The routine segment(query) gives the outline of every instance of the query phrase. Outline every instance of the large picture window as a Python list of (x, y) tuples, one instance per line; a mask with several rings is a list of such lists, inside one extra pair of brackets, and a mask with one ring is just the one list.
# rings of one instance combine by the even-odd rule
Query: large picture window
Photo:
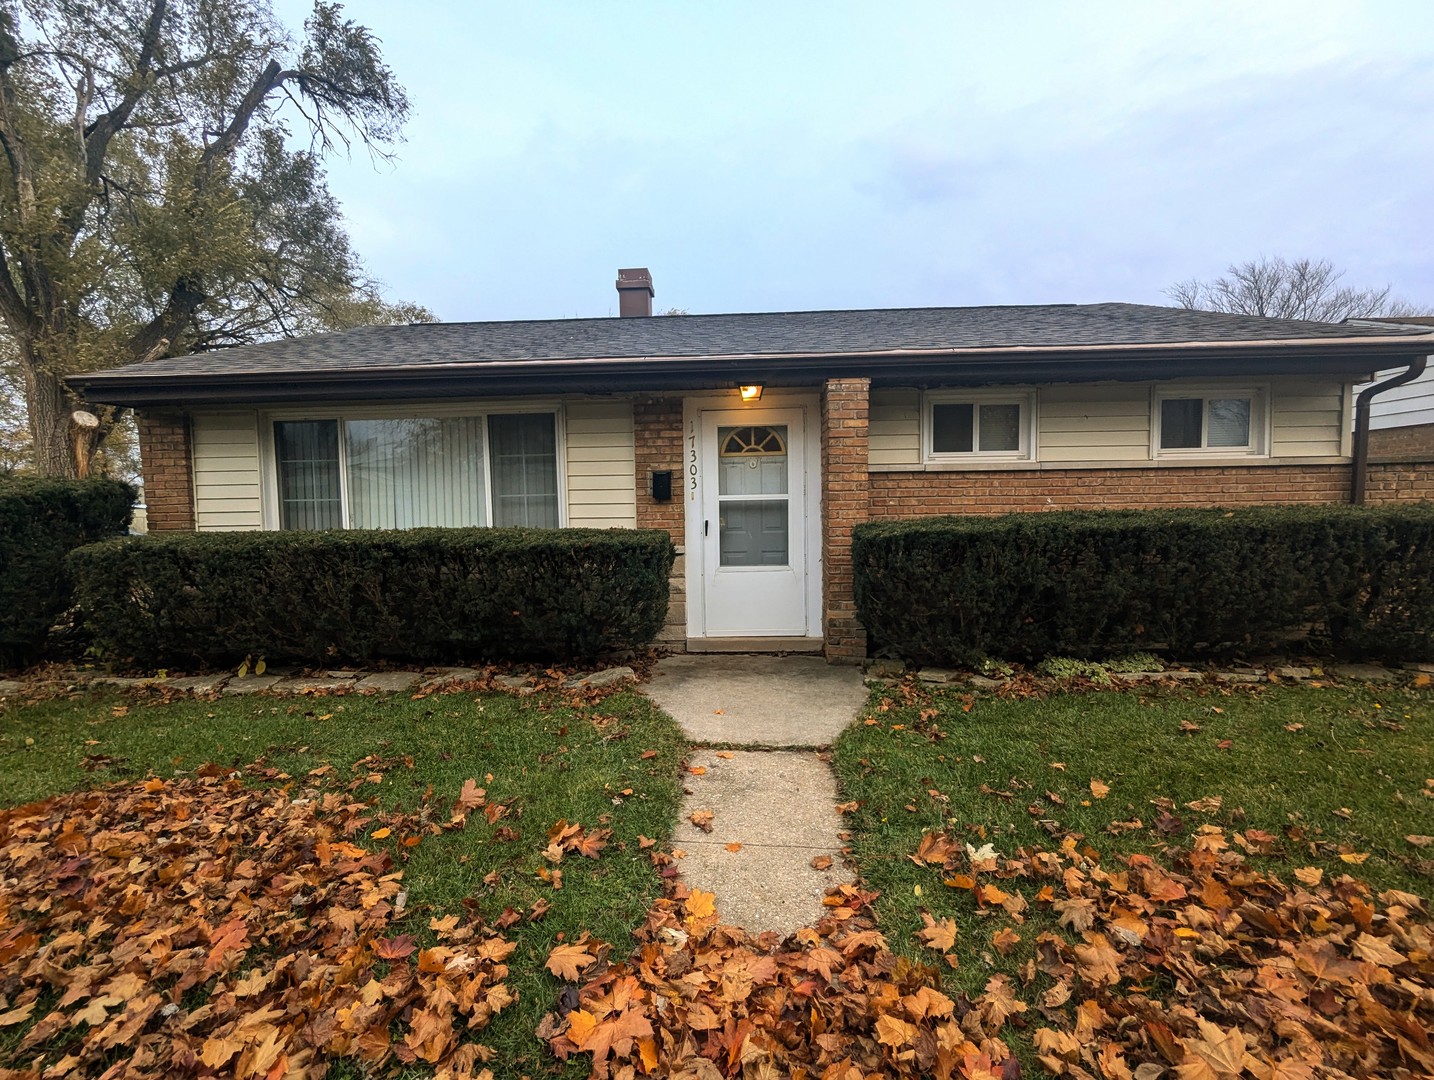
[(559, 525), (556, 418), (552, 411), (443, 417), (373, 418), (347, 417), (274, 421), (274, 438), (281, 529), (386, 528), (481, 525), (555, 527)]

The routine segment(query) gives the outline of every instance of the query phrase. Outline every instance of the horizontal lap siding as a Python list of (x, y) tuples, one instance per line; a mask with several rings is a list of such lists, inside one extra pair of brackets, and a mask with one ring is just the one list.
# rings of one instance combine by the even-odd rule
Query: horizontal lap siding
[(571, 527), (631, 528), (636, 526), (636, 479), (632, 403), (624, 401), (598, 402), (569, 402), (565, 410), (568, 523)]
[(1085, 386), (1063, 385), (1042, 388), (1038, 394), (1037, 413), (1037, 454), (1041, 461), (1144, 460), (1150, 457), (1150, 394), (1148, 386), (1134, 384)]
[[(1409, 383), (1383, 392), (1374, 398), (1371, 407), (1371, 427), (1378, 429), (1400, 426), (1429, 424), (1434, 423), (1434, 370)], [(1385, 380), (1405, 369), (1395, 369), (1378, 373), (1378, 381)]]
[[(1101, 383), (1097, 384), (1061, 384), (1039, 387), (1036, 394), (1036, 450), (1039, 463), (1132, 462), (1151, 460), (1151, 383)], [(1270, 455), (1274, 457), (1333, 457), (1349, 453), (1343, 441), (1347, 404), (1344, 385), (1331, 379), (1272, 379), (1269, 404)], [(922, 461), (922, 392), (914, 388), (878, 388), (871, 393), (869, 463), (875, 467), (920, 466)], [(1189, 383), (1203, 390), (1220, 383)]]
[(1277, 457), (1339, 456), (1344, 450), (1344, 430), (1349, 421), (1344, 388), (1341, 384), (1326, 380), (1282, 380), (1274, 382), (1271, 391), (1271, 455)]
[(191, 418), (195, 499), (195, 526), (199, 531), (256, 530), (263, 528), (261, 473), (257, 414), (250, 412), (198, 412)]
[(920, 416), (921, 398), (920, 391), (913, 389), (877, 389), (870, 392), (868, 450), (870, 465), (915, 465), (921, 461), (921, 421)]

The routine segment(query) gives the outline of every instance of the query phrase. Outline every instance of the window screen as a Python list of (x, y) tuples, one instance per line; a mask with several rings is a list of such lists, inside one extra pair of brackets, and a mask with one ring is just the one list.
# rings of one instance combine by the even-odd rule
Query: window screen
[(974, 406), (970, 403), (934, 404), (932, 408), (932, 453), (971, 453), (974, 448)]
[(1020, 450), (1020, 405), (1015, 403), (983, 404), (978, 406), (979, 418), (979, 449), (983, 452), (1015, 452)]
[(1160, 445), (1162, 449), (1181, 449), (1200, 448), (1202, 444), (1201, 436), (1203, 399), (1197, 398), (1166, 399), (1161, 402), (1161, 428)]

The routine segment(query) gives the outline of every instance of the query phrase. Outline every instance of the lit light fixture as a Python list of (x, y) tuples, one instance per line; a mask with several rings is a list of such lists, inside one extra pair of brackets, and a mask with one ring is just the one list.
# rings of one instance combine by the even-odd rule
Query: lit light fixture
[(763, 386), (759, 384), (757, 385), (743, 385), (739, 387), (741, 399), (745, 402), (759, 401), (762, 396), (763, 390)]

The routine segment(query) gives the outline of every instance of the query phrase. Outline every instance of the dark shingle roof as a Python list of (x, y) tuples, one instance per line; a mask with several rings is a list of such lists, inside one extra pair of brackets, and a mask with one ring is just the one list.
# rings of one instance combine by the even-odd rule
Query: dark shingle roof
[(853, 310), (530, 321), (443, 323), (372, 327), (158, 360), (79, 378), (78, 383), (102, 382), (107, 375), (170, 377), (355, 372), (399, 368), (420, 369), (453, 364), (547, 360), (679, 358), (746, 356), (839, 356), (946, 350), (1166, 345), (1390, 338), (1419, 333), (1410, 327), (1282, 320), (1121, 303), (1104, 304)]

